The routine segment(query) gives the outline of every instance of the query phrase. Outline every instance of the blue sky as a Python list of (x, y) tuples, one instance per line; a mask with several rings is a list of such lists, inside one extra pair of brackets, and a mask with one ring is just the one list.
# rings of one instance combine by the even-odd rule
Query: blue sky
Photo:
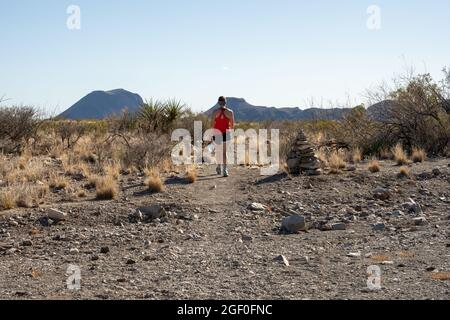
[[(220, 95), (243, 97), (253, 104), (276, 106), (303, 106), (312, 96), (317, 100), (345, 101), (347, 96), (359, 101), (365, 89), (402, 72), (407, 65), (414, 65), (419, 72), (429, 72), (439, 78), (442, 67), (450, 65), (450, 2), (446, 0), (423, 1), (347, 0), (338, 1), (262, 0), (163, 0), (0, 0), (0, 94), (10, 98), (8, 104), (32, 104), (53, 112), (63, 111), (90, 91), (123, 88), (138, 93), (145, 98), (181, 98), (197, 111), (209, 109)], [(74, 4), (81, 8), (81, 30), (69, 30), (66, 25), (68, 6)], [(381, 10), (381, 29), (376, 31), (367, 29), (367, 7), (377, 5)]]

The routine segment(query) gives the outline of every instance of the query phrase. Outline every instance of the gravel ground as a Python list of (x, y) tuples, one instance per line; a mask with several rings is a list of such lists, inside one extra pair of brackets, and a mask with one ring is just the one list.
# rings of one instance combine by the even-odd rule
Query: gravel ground
[[(234, 167), (228, 179), (217, 177), (212, 167), (201, 167), (197, 183), (187, 185), (182, 178), (169, 177), (164, 193), (150, 194), (145, 190), (142, 177), (131, 175), (120, 178), (121, 193), (117, 200), (101, 202), (93, 200), (93, 193), (83, 200), (66, 201), (64, 196), (39, 208), (21, 209), (0, 213), (0, 299), (450, 299), (450, 204), (448, 159), (435, 159), (410, 166), (411, 178), (398, 178), (399, 168), (389, 161), (383, 162), (381, 173), (369, 173), (364, 163), (337, 175), (307, 176), (290, 177), (284, 174), (266, 178), (260, 176), (258, 168)], [(307, 230), (292, 234), (279, 230), (284, 218), (296, 214), (306, 218)], [(167, 213), (158, 220), (139, 221), (134, 213), (138, 207), (156, 204)], [(369, 266), (378, 266), (381, 272), (381, 289), (372, 291), (367, 286)], [(80, 290), (72, 290), (67, 287), (70, 271), (71, 264), (80, 271)], [(48, 220), (47, 214), (50, 207), (68, 213), (68, 220), (59, 222)]]

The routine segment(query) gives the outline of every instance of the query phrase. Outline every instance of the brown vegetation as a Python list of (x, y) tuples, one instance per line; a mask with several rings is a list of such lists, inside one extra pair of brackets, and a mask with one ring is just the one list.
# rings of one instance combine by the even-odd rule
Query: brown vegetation
[(380, 172), (381, 168), (380, 162), (374, 159), (372, 160), (371, 160), (368, 166), (368, 170), (373, 173), (375, 173)]

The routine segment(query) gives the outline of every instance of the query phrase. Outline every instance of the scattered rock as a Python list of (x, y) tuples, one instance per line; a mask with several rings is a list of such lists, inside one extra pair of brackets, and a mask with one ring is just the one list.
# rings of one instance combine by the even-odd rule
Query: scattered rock
[(132, 259), (128, 259), (126, 263), (128, 265), (132, 265), (136, 264), (136, 261)]
[(391, 196), (391, 192), (387, 189), (383, 188), (378, 188), (374, 190), (373, 191), (373, 197), (376, 199), (384, 201), (389, 200)]
[(253, 238), (251, 236), (243, 235), (242, 234), (241, 240), (244, 242), (253, 242)]
[(355, 253), (351, 253), (347, 254), (347, 256), (353, 258), (357, 258), (361, 257), (361, 252), (353, 252)]
[(55, 209), (49, 209), (47, 212), (47, 217), (52, 220), (57, 222), (59, 221), (63, 221), (67, 220), (68, 216), (68, 214), (59, 210)]
[(11, 227), (15, 227), (19, 226), (19, 223), (16, 221), (11, 219), (9, 222), (9, 224)]
[(30, 240), (25, 240), (21, 242), (22, 246), (32, 246), (33, 244), (34, 243)]
[(144, 242), (144, 246), (147, 248), (151, 246), (152, 242), (149, 240), (145, 240)]
[(331, 225), (332, 230), (337, 231), (343, 231), (347, 229), (347, 227), (345, 223), (336, 223)]
[(74, 254), (78, 254), (79, 253), (79, 249), (75, 248), (71, 248), (69, 251), (69, 253)]
[(424, 217), (416, 217), (418, 218), (414, 218), (413, 221), (416, 226), (425, 226), (429, 224), (426, 218)]
[(284, 255), (281, 255), (277, 257), (273, 260), (281, 263), (282, 263), (289, 268), (290, 264), (288, 260)]
[(400, 217), (404, 215), (404, 213), (400, 210), (396, 210), (394, 211), (390, 214), (394, 217)]
[(106, 247), (101, 247), (100, 252), (102, 254), (108, 254), (110, 251), (109, 247), (105, 246)]
[(409, 199), (409, 202), (402, 204), (402, 207), (410, 213), (418, 214), (422, 213), (422, 209), (421, 206), (412, 199)]
[(432, 171), (433, 175), (436, 176), (440, 176), (442, 173), (440, 169), (438, 168), (434, 168)]
[(129, 215), (129, 220), (132, 222), (146, 222), (151, 221), (165, 217), (167, 213), (163, 207), (159, 205), (152, 205), (150, 206), (143, 206), (136, 209), (136, 211)]
[(377, 223), (372, 226), (372, 228), (373, 230), (379, 232), (383, 231), (387, 228), (386, 227), (385, 223)]
[(258, 203), (252, 203), (249, 205), (249, 209), (252, 211), (262, 211), (266, 210), (266, 206), (262, 205), (264, 204)]
[(306, 231), (306, 222), (305, 217), (298, 215), (293, 215), (283, 219), (282, 224), (282, 230), (287, 232), (290, 233), (297, 233), (301, 231)]

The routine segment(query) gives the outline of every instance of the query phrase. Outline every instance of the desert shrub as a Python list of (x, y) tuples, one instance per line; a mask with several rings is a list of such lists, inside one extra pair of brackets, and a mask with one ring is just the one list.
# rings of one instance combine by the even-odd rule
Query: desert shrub
[(409, 168), (405, 167), (401, 167), (398, 175), (399, 178), (403, 178), (408, 177), (410, 176), (410, 172)]
[(115, 179), (109, 176), (105, 176), (103, 177), (99, 177), (96, 181), (96, 198), (99, 200), (110, 200), (116, 198), (118, 194), (118, 186), (116, 181)]
[(83, 198), (87, 197), (87, 194), (85, 190), (81, 189), (76, 192), (77, 197), (82, 198)]
[(352, 151), (351, 158), (352, 156), (352, 162), (356, 164), (362, 161), (363, 157), (361, 150), (359, 147), (355, 147)]
[(331, 154), (328, 158), (328, 163), (332, 173), (338, 173), (341, 169), (345, 169), (346, 165), (346, 163), (343, 156), (341, 152), (335, 151), (331, 153)]
[(427, 156), (427, 154), (425, 150), (420, 148), (415, 147), (412, 149), (412, 153), (411, 158), (414, 163), (418, 163), (423, 162), (426, 160)]
[(0, 152), (9, 153), (21, 153), (25, 147), (33, 137), (35, 137), (40, 125), (42, 122), (40, 118), (37, 109), (33, 107), (25, 107), (14, 106), (12, 107), (0, 107)]
[(75, 121), (60, 121), (57, 126), (56, 132), (64, 146), (69, 149), (73, 147), (86, 133), (88, 131), (87, 127), (83, 122)]
[(150, 133), (146, 135), (142, 134), (138, 134), (129, 141), (128, 144), (123, 146), (120, 156), (120, 160), (123, 167), (136, 167), (142, 169), (146, 167), (158, 167), (163, 160), (169, 158), (172, 147), (172, 143), (167, 135), (159, 135)]
[(450, 141), (450, 120), (449, 116), (450, 112), (449, 103), (449, 79), (448, 74), (440, 83), (436, 83), (429, 74), (415, 75), (412, 73), (394, 80), (395, 85), (395, 89), (385, 88), (380, 88), (378, 93), (374, 95), (383, 99), (382, 115), (378, 115), (383, 125), (381, 130), (385, 130), (385, 141), (391, 144), (392, 146), (399, 142), (403, 144), (406, 149), (410, 150), (414, 147), (422, 148), (426, 151), (432, 154), (436, 154), (443, 153), (448, 146)]
[(0, 194), (0, 208), (3, 210), (9, 210), (15, 208), (16, 204), (16, 194), (14, 190), (10, 189), (3, 189), (1, 193)]
[(188, 169), (186, 173), (186, 178), (188, 182), (192, 184), (196, 182), (198, 178), (198, 172), (196, 167), (192, 167)]
[(148, 188), (150, 192), (154, 193), (158, 193), (163, 191), (164, 189), (164, 184), (161, 178), (159, 171), (154, 169), (147, 169), (144, 171), (146, 176), (145, 183), (145, 184)]
[(342, 120), (337, 121), (335, 126), (331, 130), (332, 134), (336, 140), (337, 144), (342, 147), (351, 148), (359, 148), (361, 155), (368, 154), (372, 154), (378, 151), (378, 149), (382, 147), (382, 141), (384, 141), (384, 135), (387, 133), (381, 129), (380, 123), (372, 120), (367, 113), (366, 109), (361, 105), (353, 109), (345, 114)]
[(48, 184), (48, 185), (51, 189), (58, 190), (66, 189), (67, 188), (69, 184), (67, 180), (64, 176), (56, 174), (51, 174), (50, 177)]
[(111, 162), (105, 166), (104, 171), (105, 175), (109, 176), (116, 180), (119, 178), (121, 170), (121, 167), (119, 163), (115, 162)]
[(4, 210), (12, 209), (17, 207), (26, 208), (30, 208), (37, 204), (41, 203), (48, 193), (48, 185), (36, 186), (32, 186), (24, 184), (21, 184), (6, 188), (0, 193), (0, 208)]

